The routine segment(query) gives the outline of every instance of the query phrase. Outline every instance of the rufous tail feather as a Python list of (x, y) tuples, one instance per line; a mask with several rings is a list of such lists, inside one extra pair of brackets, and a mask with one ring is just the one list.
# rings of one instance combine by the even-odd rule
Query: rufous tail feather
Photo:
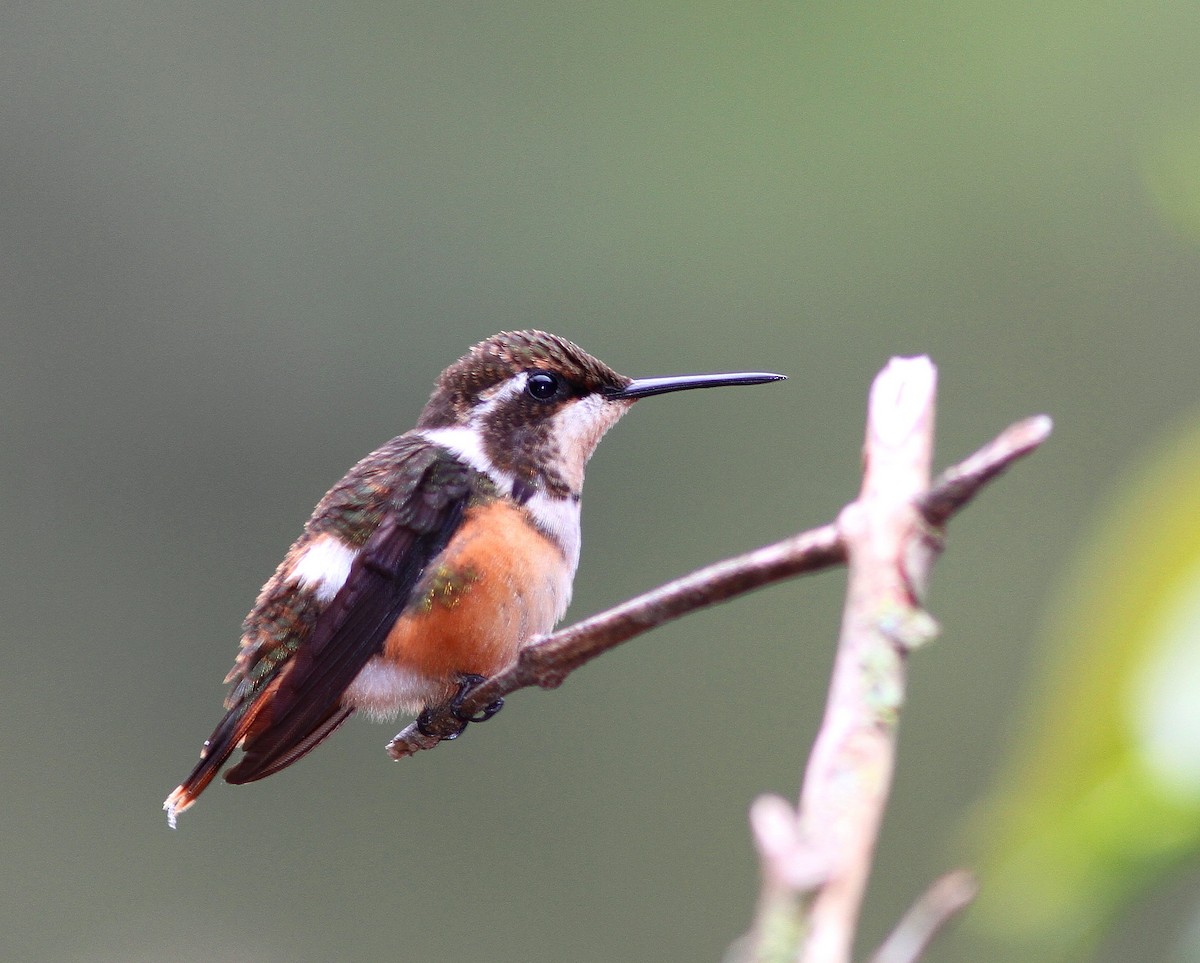
[(164, 803), (169, 825), (175, 829), (178, 815), (189, 809), (217, 774), (233, 752), (241, 745), (246, 754), (239, 763), (225, 773), (225, 780), (233, 784), (240, 784), (260, 779), (286, 768), (314, 749), (346, 721), (354, 712), (353, 707), (335, 706), (312, 732), (297, 740), (294, 745), (274, 746), (268, 754), (256, 749), (255, 743), (269, 737), (272, 725), (274, 685), (266, 690), (249, 706), (238, 706), (228, 712), (205, 745), (201, 759), (187, 779), (170, 794)]
[(248, 706), (244, 705), (237, 706), (230, 710), (218, 725), (203, 748), (200, 761), (184, 781), (168, 796), (163, 805), (170, 828), (176, 828), (178, 815), (190, 808), (199, 796), (214, 778), (252, 726), (267, 701), (261, 696)]

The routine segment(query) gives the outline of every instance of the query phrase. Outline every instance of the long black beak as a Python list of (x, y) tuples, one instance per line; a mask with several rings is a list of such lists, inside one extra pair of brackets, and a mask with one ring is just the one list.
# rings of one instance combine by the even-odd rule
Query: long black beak
[(636, 399), (671, 392), (701, 388), (732, 385), (753, 385), (786, 380), (786, 376), (781, 374), (758, 372), (737, 372), (735, 373), (717, 373), (686, 375), (636, 379), (622, 389), (613, 392), (607, 396), (613, 400)]

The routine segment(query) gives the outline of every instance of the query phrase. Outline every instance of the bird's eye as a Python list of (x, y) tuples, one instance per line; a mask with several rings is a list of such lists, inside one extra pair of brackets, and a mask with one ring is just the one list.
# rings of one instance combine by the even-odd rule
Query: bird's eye
[(525, 389), (527, 394), (532, 398), (539, 401), (546, 401), (551, 400), (559, 394), (562, 384), (561, 379), (554, 373), (542, 371), (530, 373), (527, 379)]

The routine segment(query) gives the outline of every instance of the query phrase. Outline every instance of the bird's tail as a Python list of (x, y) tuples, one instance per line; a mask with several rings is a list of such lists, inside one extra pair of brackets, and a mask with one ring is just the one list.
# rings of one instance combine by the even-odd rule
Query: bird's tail
[(278, 733), (273, 726), (277, 723), (275, 699), (280, 682), (276, 679), (249, 702), (236, 705), (227, 712), (203, 747), (200, 761), (186, 779), (163, 802), (169, 825), (175, 829), (177, 816), (189, 809), (239, 746), (246, 750), (242, 760), (224, 774), (226, 781), (237, 785), (260, 779), (286, 768), (311, 751), (345, 722), (354, 712), (354, 707), (334, 705), (310, 732), (281, 741), (271, 738)]
[(190, 808), (216, 775), (233, 752), (246, 736), (266, 702), (261, 697), (248, 704), (240, 704), (229, 710), (202, 748), (200, 761), (184, 781), (168, 796), (163, 805), (170, 827), (175, 829), (177, 816)]

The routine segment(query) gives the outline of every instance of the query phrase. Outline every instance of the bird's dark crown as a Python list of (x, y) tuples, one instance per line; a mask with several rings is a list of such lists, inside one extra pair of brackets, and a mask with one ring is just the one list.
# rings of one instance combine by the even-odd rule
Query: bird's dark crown
[[(550, 372), (560, 377), (565, 384), (561, 403), (590, 394), (618, 391), (631, 381), (566, 339), (537, 329), (498, 333), (474, 346), (468, 353), (442, 372), (418, 423), (419, 429), (438, 428), (464, 424), (470, 417), (471, 411), (484, 400), (487, 392), (521, 372)], [(531, 405), (542, 418), (557, 406)]]

